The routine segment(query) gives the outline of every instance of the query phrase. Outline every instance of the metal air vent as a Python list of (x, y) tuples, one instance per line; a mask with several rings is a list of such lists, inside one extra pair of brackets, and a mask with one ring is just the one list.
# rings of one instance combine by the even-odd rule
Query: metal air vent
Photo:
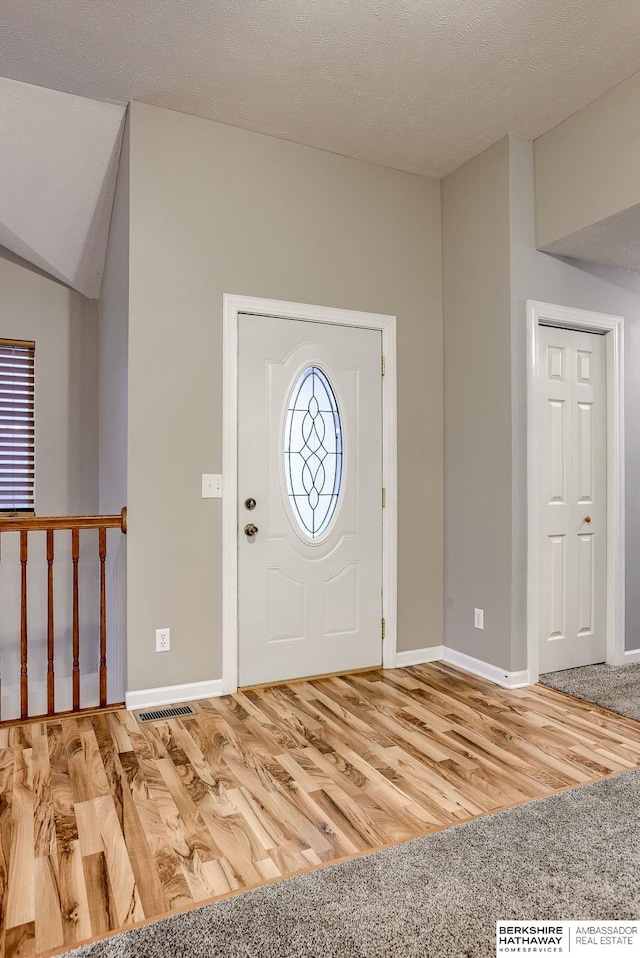
[(191, 705), (181, 705), (156, 710), (137, 713), (137, 718), (140, 723), (150, 722), (188, 715), (196, 714), (196, 710)]

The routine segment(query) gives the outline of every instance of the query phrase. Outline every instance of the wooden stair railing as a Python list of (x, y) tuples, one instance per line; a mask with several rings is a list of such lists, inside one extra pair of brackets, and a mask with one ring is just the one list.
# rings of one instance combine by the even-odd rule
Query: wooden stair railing
[(119, 528), (125, 535), (127, 531), (127, 511), (125, 506), (119, 515), (106, 516), (26, 517), (7, 515), (0, 516), (0, 549), (3, 533), (18, 532), (21, 574), (20, 623), (20, 719), (29, 719), (27, 588), (29, 532), (46, 532), (47, 592), (47, 715), (55, 714), (54, 573), (54, 532), (68, 530), (71, 534), (72, 582), (72, 712), (80, 711), (80, 660), (79, 575), (80, 543), (80, 530), (98, 529), (98, 553), (100, 573), (99, 586), (99, 705), (104, 708), (107, 704), (107, 655), (106, 586), (107, 529)]

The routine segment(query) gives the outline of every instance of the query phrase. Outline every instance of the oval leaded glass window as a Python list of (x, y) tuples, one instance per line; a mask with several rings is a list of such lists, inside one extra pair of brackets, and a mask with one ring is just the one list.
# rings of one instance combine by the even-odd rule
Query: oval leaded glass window
[(337, 507), (341, 487), (343, 459), (341, 419), (334, 391), (326, 374), (318, 366), (309, 366), (301, 373), (292, 390), (288, 407), (284, 440), (285, 471), (288, 495), (294, 515), (302, 531), (311, 538), (317, 538), (326, 532)]

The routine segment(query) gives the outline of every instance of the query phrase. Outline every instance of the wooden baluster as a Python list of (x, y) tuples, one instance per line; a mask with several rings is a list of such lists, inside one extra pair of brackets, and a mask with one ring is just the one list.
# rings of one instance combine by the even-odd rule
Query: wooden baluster
[(55, 683), (54, 660), (54, 597), (53, 580), (54, 544), (54, 531), (50, 529), (46, 531), (48, 593), (47, 602), (47, 656), (48, 660), (47, 671), (47, 711), (50, 716), (55, 713)]
[(106, 623), (106, 568), (105, 563), (107, 552), (107, 531), (105, 527), (100, 527), (98, 541), (100, 565), (100, 657), (99, 671), (100, 703), (102, 707), (107, 705), (107, 657), (106, 652), (107, 646)]
[(20, 638), (20, 659), (21, 663), (20, 674), (20, 696), (21, 718), (26, 719), (29, 713), (28, 702), (28, 642), (27, 619), (27, 573), (28, 551), (28, 531), (20, 531), (21, 591), (21, 615)]
[[(1, 722), (2, 706), (1, 682), (1, 666), (0, 668), (0, 720)], [(1, 542), (2, 538), (1, 535), (1, 531), (0, 534), (0, 562), (1, 560)]]
[(72, 534), (73, 592), (72, 629), (73, 656), (72, 677), (73, 699), (73, 710), (77, 712), (80, 708), (80, 677), (79, 654), (79, 608), (78, 585), (78, 567), (80, 550), (79, 529), (73, 528)]
[[(127, 533), (126, 506), (119, 515), (43, 517), (0, 516), (0, 532), (19, 532), (19, 553), (21, 568), (20, 650), (20, 718), (26, 720), (29, 716), (28, 644), (28, 533), (43, 530), (46, 534), (47, 589), (47, 715), (54, 715), (56, 711), (55, 678), (54, 553), (55, 530), (70, 530), (73, 580), (72, 611), (72, 711), (81, 711), (79, 585), (80, 529), (98, 529), (98, 550), (100, 565), (100, 587), (99, 664), (100, 706), (107, 706), (108, 692), (106, 582), (107, 530), (115, 527)], [(2, 716), (2, 691), (0, 682), (0, 721)]]

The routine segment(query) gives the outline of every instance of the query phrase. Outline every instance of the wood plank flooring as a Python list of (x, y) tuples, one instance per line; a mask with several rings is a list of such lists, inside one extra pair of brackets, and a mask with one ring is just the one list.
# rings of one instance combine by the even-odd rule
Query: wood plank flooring
[(196, 715), (143, 726), (124, 710), (0, 728), (0, 958), (35, 955), (71, 948), (82, 941), (242, 889), (385, 846), (564, 789), (640, 767), (640, 725), (540, 686), (508, 692), (450, 667), (436, 664), (384, 672), (380, 670), (258, 689), (196, 703)]

